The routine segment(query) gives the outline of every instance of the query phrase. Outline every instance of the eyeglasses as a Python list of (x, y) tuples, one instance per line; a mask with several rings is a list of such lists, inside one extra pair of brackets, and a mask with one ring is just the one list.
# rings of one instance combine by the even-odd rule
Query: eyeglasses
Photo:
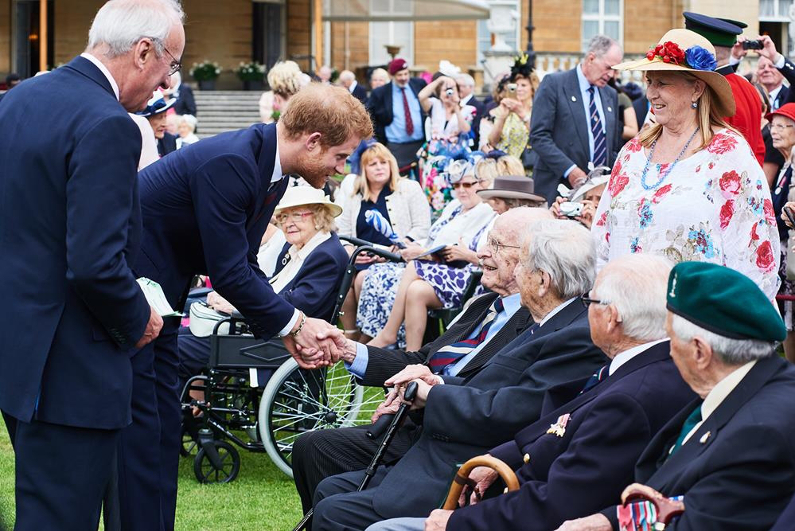
[(786, 129), (795, 127), (795, 125), (791, 124), (771, 124), (770, 129), (773, 130), (784, 130)]
[(280, 224), (284, 224), (288, 219), (294, 222), (298, 222), (302, 221), (305, 217), (313, 215), (315, 213), (310, 211), (304, 212), (282, 213), (274, 216), (274, 219)]
[(583, 302), (584, 307), (588, 308), (590, 304), (607, 305), (611, 304), (609, 302), (591, 298), (586, 296), (581, 297), (582, 304)]
[(499, 254), (502, 249), (507, 248), (516, 249), (520, 249), (520, 246), (508, 245), (501, 243), (493, 238), (489, 237), (487, 241), (487, 245), (490, 250), (495, 254)]
[(170, 67), (169, 74), (170, 76), (181, 70), (182, 66), (181, 61), (176, 58), (166, 47), (162, 39), (154, 37), (145, 37), (155, 42), (159, 42), (164, 50), (169, 56), (172, 60)]
[(454, 189), (463, 188), (468, 189), (477, 184), (479, 182), (475, 181), (473, 182), (456, 182), (451, 184), (452, 188)]

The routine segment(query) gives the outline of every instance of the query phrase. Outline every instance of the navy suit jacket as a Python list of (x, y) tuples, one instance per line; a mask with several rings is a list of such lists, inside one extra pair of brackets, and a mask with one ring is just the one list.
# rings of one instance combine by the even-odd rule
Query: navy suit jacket
[[(795, 425), (792, 421), (795, 416), (795, 367), (776, 356), (759, 361), (681, 448), (667, 460), (668, 452), (678, 436), (686, 417), (701, 403), (700, 399), (690, 403), (659, 432), (640, 457), (635, 472), (636, 481), (650, 486), (666, 496), (685, 495), (686, 511), (675, 524), (666, 528), (675, 531), (768, 531), (789, 502), (795, 492)], [(614, 507), (603, 512), (618, 530)]]
[(366, 103), (367, 99), (368, 99), (367, 94), (365, 87), (357, 83), (352, 92), (353, 96), (363, 103)]
[(385, 477), (373, 495), (373, 508), (384, 518), (407, 516), (427, 516), (444, 499), (458, 464), (509, 440), (522, 428), (540, 417), (543, 396), (548, 387), (579, 378), (585, 378), (606, 362), (607, 358), (591, 341), (586, 312), (579, 299), (569, 304), (539, 328), (531, 327), (502, 349), (478, 372), (459, 385), (445, 383), (431, 388), (424, 411), (422, 435), (418, 441)]
[[(590, 157), (588, 134), (590, 123), (583, 105), (576, 68), (569, 71), (549, 74), (545, 76), (534, 98), (531, 121), (530, 144), (537, 156), (533, 173), (536, 194), (544, 196), (551, 204), (557, 196), (557, 185), (564, 182), (564, 172), (574, 164), (587, 173), (587, 167)], [(608, 167), (613, 165), (621, 145), (621, 124), (618, 118), (618, 102), (616, 90), (608, 86), (598, 89), (605, 119), (605, 128)]]
[(139, 179), (144, 228), (142, 252), (134, 267), (135, 273), (159, 282), (173, 308), (182, 308), (193, 276), (199, 274), (209, 275), (216, 290), (245, 316), (253, 332), (260, 338), (269, 339), (287, 325), (294, 312), (293, 306), (273, 292), (266, 276), (259, 269), (256, 257), (265, 229), (290, 180), (285, 177), (276, 183), (270, 183), (276, 154), (276, 124), (258, 124), (244, 130), (224, 133), (178, 150), (141, 171)]
[[(278, 295), (307, 315), (329, 321), (332, 315), (340, 285), (349, 258), (336, 233), (331, 233), (330, 238), (319, 245), (309, 254), (296, 275), (283, 289)], [(290, 247), (288, 242), (280, 253), (275, 274), (283, 268), (282, 261)]]
[[(387, 144), (386, 131), (386, 127), (392, 123), (393, 119), (393, 110), (392, 81), (373, 90), (367, 102), (367, 107), (370, 112), (374, 122), (376, 138), (385, 145)], [(419, 92), (426, 86), (426, 82), (422, 79), (418, 78), (409, 78), (409, 87), (418, 98)], [(423, 126), (426, 116), (420, 105), (421, 119), (420, 124), (414, 124), (415, 128)]]
[[(452, 530), (525, 530), (544, 531), (556, 528), (566, 520), (588, 515), (617, 500), (622, 490), (633, 478), (635, 462), (653, 436), (676, 414), (696, 396), (682, 379), (669, 354), (670, 344), (665, 342), (654, 346), (632, 358), (605, 380), (592, 389), (559, 408), (550, 410), (555, 400), (545, 400), (546, 410), (541, 419), (519, 432), (513, 440), (488, 452), (517, 470), (521, 485), (520, 489), (456, 511), (448, 524)], [(563, 436), (548, 432), (551, 426), (557, 424), (560, 416), (570, 414)], [(560, 388), (582, 388), (583, 380)], [(549, 399), (558, 388), (547, 394)]]
[(191, 114), (196, 118), (197, 110), (194, 94), (191, 87), (181, 83), (177, 95), (177, 101), (174, 106), (175, 112), (179, 115)]
[(158, 153), (161, 158), (168, 154), (173, 152), (177, 150), (176, 139), (177, 141), (177, 136), (171, 134), (165, 131), (163, 139), (157, 139), (157, 143)]
[(129, 267), (142, 239), (136, 175), (141, 146), (141, 133), (115, 97), (109, 83), (98, 68), (81, 56), (49, 74), (28, 80), (8, 93), (0, 110), (0, 126), (5, 133), (0, 145), (0, 299), (6, 302), (0, 309), (0, 409), (27, 423), (33, 418), (71, 426), (110, 429), (120, 428), (130, 423), (131, 366), (128, 352), (142, 336), (151, 311)]

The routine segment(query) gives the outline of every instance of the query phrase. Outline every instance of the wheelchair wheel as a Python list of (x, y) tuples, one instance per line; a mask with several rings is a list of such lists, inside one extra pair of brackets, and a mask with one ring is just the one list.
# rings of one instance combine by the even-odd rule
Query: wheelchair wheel
[(342, 362), (328, 368), (313, 370), (300, 369), (294, 359), (290, 358), (280, 366), (270, 379), (263, 393), (259, 409), (259, 426), (261, 438), (269, 456), (280, 470), (292, 478), (291, 457), (293, 441), (303, 433), (320, 429), (345, 427), (369, 421), (371, 413), (383, 399), (383, 392), (365, 393), (363, 389), (346, 370)]
[(212, 442), (217, 453), (217, 461), (211, 456), (212, 450), (208, 451), (206, 447), (201, 448), (194, 459), (194, 473), (198, 481), (205, 484), (228, 483), (236, 479), (240, 468), (240, 456), (237, 450), (228, 442), (221, 440), (217, 440)]

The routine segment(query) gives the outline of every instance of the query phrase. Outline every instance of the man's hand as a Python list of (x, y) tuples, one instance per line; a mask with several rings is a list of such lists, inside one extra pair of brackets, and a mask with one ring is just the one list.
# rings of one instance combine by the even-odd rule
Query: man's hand
[(763, 44), (763, 48), (757, 51), (759, 55), (766, 58), (775, 64), (779, 58), (779, 53), (776, 48), (775, 44), (769, 36), (765, 35), (766, 36), (759, 36), (758, 39)]
[(236, 310), (232, 304), (215, 291), (213, 291), (207, 294), (206, 304), (216, 311), (228, 314), (232, 314)]
[[(330, 365), (337, 362), (342, 356), (346, 341), (342, 332), (325, 321), (313, 318), (307, 318), (297, 336), (288, 335), (282, 338), (287, 349), (302, 368), (311, 369)], [(301, 319), (294, 326), (293, 333), (301, 326)]]
[(409, 382), (416, 379), (422, 380), (430, 386), (440, 383), (438, 377), (432, 373), (426, 365), (416, 364), (407, 366), (398, 373), (389, 378), (384, 384), (385, 387), (400, 387), (405, 386)]
[(612, 531), (612, 527), (608, 519), (603, 514), (598, 513), (587, 517), (564, 522), (556, 531)]
[(744, 36), (740, 35), (735, 43), (731, 49), (731, 55), (735, 60), (739, 61), (743, 59), (747, 54), (748, 50), (743, 48), (743, 43), (747, 40)]
[(400, 388), (400, 395), (404, 403), (411, 404), (411, 410), (418, 410), (424, 408), (426, 404), (429, 392), (432, 386), (421, 379), (411, 380), (418, 385), (416, 396), (413, 401), (409, 402), (402, 398), (405, 390), (405, 386)]
[(374, 423), (384, 414), (396, 414), (400, 406), (402, 394), (398, 388), (392, 388), (385, 399), (377, 408), (371, 418), (371, 422)]
[[(480, 501), (487, 490), (494, 482), (500, 474), (488, 467), (481, 466), (473, 469), (469, 475), (469, 479), (473, 480), (476, 484), (469, 497), (470, 505), (474, 505)], [(463, 508), (466, 504), (466, 498), (469, 490), (466, 487), (462, 492), (459, 498), (459, 506)]]
[(139, 349), (151, 342), (159, 335), (163, 325), (163, 321), (160, 315), (150, 306), (150, 316), (143, 335), (138, 341), (135, 346), (136, 349)]
[(576, 166), (569, 174), (567, 178), (572, 189), (577, 187), (587, 180), (587, 174), (583, 170)]
[(443, 531), (447, 528), (447, 523), (453, 512), (452, 510), (436, 509), (428, 517), (425, 522), (425, 531)]

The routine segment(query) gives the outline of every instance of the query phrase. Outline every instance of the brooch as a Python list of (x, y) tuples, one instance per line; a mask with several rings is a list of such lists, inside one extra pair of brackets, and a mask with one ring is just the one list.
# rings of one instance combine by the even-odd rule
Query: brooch
[(553, 434), (559, 437), (563, 437), (565, 433), (566, 427), (571, 415), (567, 413), (567, 414), (562, 415), (558, 418), (556, 423), (551, 425), (550, 426), (546, 433), (549, 434)]

